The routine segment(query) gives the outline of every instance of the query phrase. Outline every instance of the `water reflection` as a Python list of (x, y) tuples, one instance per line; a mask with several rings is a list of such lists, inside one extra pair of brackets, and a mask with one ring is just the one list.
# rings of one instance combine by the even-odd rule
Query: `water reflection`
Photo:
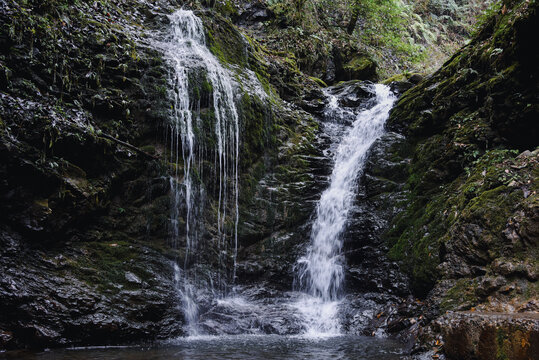
[(162, 360), (166, 359), (183, 360), (261, 360), (284, 359), (290, 360), (301, 359), (323, 360), (327, 359), (348, 360), (386, 360), (409, 359), (404, 354), (402, 347), (398, 342), (387, 339), (348, 336), (344, 336), (312, 339), (301, 337), (264, 336), (231, 336), (227, 337), (199, 337), (176, 340), (157, 347), (128, 347), (54, 350), (38, 353), (8, 353), (0, 354), (0, 359), (47, 360), (61, 360), (65, 359), (82, 360), (114, 360), (118, 359), (135, 360)]

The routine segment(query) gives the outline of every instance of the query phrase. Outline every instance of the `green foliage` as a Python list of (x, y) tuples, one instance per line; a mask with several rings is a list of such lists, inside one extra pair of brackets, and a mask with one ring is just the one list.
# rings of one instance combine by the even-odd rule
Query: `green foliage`
[(478, 18), (476, 22), (473, 26), (471, 32), (472, 36), (476, 36), (488, 23), (494, 19), (495, 14), (501, 10), (502, 6), (502, 0), (495, 0), (489, 4), (487, 8), (481, 14)]
[(300, 2), (292, 0), (270, 0), (269, 4), (275, 15), (273, 23), (275, 34), (270, 34), (270, 41), (289, 52), (294, 54), (301, 70), (311, 75), (322, 76), (315, 70), (325, 67), (335, 48), (351, 53), (358, 51), (367, 53), (378, 63), (380, 72), (383, 77), (390, 76), (402, 71), (423, 72), (436, 68), (466, 40), (476, 15), (485, 7), (487, 2), (472, 0), (462, 3), (454, 1), (424, 0), (417, 1), (405, 0), (339, 0), (335, 1), (323, 0), (315, 0)]
[(398, 0), (386, 0), (380, 1), (370, 0), (368, 1), (355, 1), (353, 5), (354, 10), (360, 11), (360, 15), (362, 19), (361, 24), (357, 30), (359, 37), (364, 43), (377, 47), (388, 47), (394, 51), (397, 55), (403, 55), (413, 62), (421, 61), (425, 49), (420, 45), (415, 43), (408, 33), (407, 24), (407, 19), (402, 14), (410, 12), (410, 8), (402, 2)]

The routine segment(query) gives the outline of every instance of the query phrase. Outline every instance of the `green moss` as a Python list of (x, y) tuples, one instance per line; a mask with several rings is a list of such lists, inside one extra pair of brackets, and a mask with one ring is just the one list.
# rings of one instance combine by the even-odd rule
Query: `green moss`
[(267, 169), (263, 161), (260, 160), (253, 164), (252, 164), (248, 171), (244, 172), (244, 174), (241, 179), (242, 188), (241, 197), (240, 201), (242, 206), (242, 213), (248, 212), (247, 207), (254, 205), (254, 199), (256, 187), (261, 178), (264, 176)]
[[(135, 262), (138, 258), (140, 251), (134, 247), (135, 245), (124, 240), (119, 240), (125, 236), (119, 235), (109, 234), (113, 237), (107, 242), (98, 242), (86, 243), (83, 248), (83, 255), (76, 259), (76, 263), (73, 263), (73, 270), (81, 279), (85, 281), (91, 286), (96, 287), (100, 291), (119, 291), (116, 285), (130, 286), (125, 277), (125, 272), (129, 269), (131, 270), (130, 262)], [(136, 275), (144, 276), (138, 270)]]
[(453, 287), (448, 290), (441, 302), (440, 309), (443, 312), (457, 310), (467, 310), (473, 307), (478, 303), (478, 299), (476, 295), (477, 281), (473, 279), (465, 278), (458, 280)]
[[(490, 260), (502, 256), (506, 245), (503, 235), (503, 231), (516, 206), (524, 200), (521, 191), (507, 186), (508, 182), (517, 181), (524, 183), (531, 181), (532, 169), (513, 171), (519, 167), (526, 168), (521, 165), (511, 167), (514, 160), (515, 152), (510, 150), (491, 150), (473, 162), (473, 167), (442, 189), (437, 189), (434, 185), (426, 187), (420, 184), (425, 179), (409, 176), (409, 186), (414, 190), (410, 195), (411, 204), (404, 213), (400, 214), (386, 236), (392, 247), (389, 253), (391, 258), (401, 261), (405, 270), (412, 275), (412, 285), (417, 292), (423, 294), (435, 283), (439, 260), (440, 245), (455, 239), (466, 238), (465, 232), (466, 224), (473, 224), (481, 228), (481, 246), (489, 246), (486, 255)], [(436, 190), (437, 194), (433, 196), (420, 196), (429, 188)], [(512, 248), (515, 254), (524, 250), (516, 243)], [(423, 150), (430, 154), (430, 149), (426, 146)], [(421, 171), (420, 167), (415, 171)]]
[(344, 66), (344, 70), (350, 74), (350, 79), (369, 80), (377, 80), (378, 76), (376, 71), (377, 67), (376, 63), (373, 59), (366, 55), (361, 54), (355, 56)]
[(319, 85), (319, 86), (323, 87), (327, 87), (328, 85), (322, 80), (316, 77), (311, 77), (313, 76), (309, 77), (309, 79), (313, 81)]
[(448, 226), (443, 221), (444, 199), (441, 195), (432, 200), (434, 201), (424, 203), (416, 200), (416, 204), (414, 209), (408, 209), (407, 216), (401, 216), (397, 222), (388, 233), (388, 237), (393, 244), (389, 252), (390, 258), (400, 261), (407, 272), (412, 275), (412, 286), (417, 293), (423, 295), (433, 286), (438, 276), (439, 252), (440, 241)]
[(270, 119), (266, 112), (265, 104), (255, 95), (251, 95), (244, 93), (241, 100), (241, 118), (243, 126), (242, 133), (243, 145), (242, 149), (241, 168), (245, 169), (264, 153), (265, 149), (272, 147), (270, 143), (271, 139), (269, 132), (271, 129)]
[(398, 82), (407, 81), (408, 77), (406, 73), (401, 73), (390, 77), (382, 81), (381, 83), (387, 85), (393, 82)]
[(237, 8), (232, 0), (226, 0), (222, 1), (218, 1), (216, 5), (215, 10), (221, 14), (226, 17), (232, 17), (232, 18), (238, 15), (238, 8)]
[(214, 13), (212, 17), (204, 16), (204, 24), (206, 27), (208, 39), (208, 44), (211, 52), (224, 64), (232, 64), (239, 65), (243, 67), (247, 66), (248, 57), (246, 40), (237, 28), (227, 19)]
[(156, 152), (155, 146), (151, 145), (147, 145), (140, 148), (140, 149), (145, 152), (149, 154), (154, 155)]
[(506, 353), (505, 350), (507, 339), (507, 335), (504, 330), (503, 328), (497, 328), (496, 331), (496, 340), (497, 348), (496, 359), (499, 360), (509, 360), (509, 358)]
[(267, 94), (270, 95), (273, 93), (272, 91), (268, 80), (266, 74), (261, 74), (260, 71), (255, 72), (255, 73), (259, 81)]

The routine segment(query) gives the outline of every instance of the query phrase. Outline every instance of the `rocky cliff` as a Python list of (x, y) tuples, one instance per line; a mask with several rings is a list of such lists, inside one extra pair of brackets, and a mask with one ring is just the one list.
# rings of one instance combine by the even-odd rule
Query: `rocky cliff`
[[(537, 30), (537, 3), (528, 1), (503, 1), (495, 7), (471, 42), (460, 50), (435, 73), (404, 94), (392, 112), (388, 127), (406, 137), (408, 145), (396, 150), (393, 155), (410, 158), (405, 190), (404, 210), (393, 219), (385, 234), (390, 257), (399, 261), (404, 271), (409, 274), (413, 293), (425, 301), (421, 321), (425, 324), (449, 311), (471, 310), (470, 317), (476, 312), (536, 313), (538, 309), (537, 265), (538, 237), (537, 179), (538, 171), (537, 128), (538, 104), (537, 60), (539, 54), (533, 44), (533, 35)], [(432, 325), (437, 330), (450, 326), (443, 320)], [(467, 354), (464, 358), (473, 358), (477, 355)]]
[[(1, 119), (2, 234), (1, 329), (2, 347), (44, 347), (74, 344), (111, 344), (137, 342), (181, 335), (184, 322), (173, 264), (186, 262), (184, 225), (177, 239), (171, 239), (171, 198), (170, 175), (185, 166), (182, 159), (171, 160), (167, 155), (170, 149), (168, 134), (171, 101), (167, 94), (167, 78), (172, 70), (154, 43), (169, 25), (168, 15), (180, 6), (174, 2), (147, 3), (135, 1), (117, 2), (9, 1), (1, 5), (2, 78)], [(242, 262), (238, 267), (238, 279), (245, 282), (261, 273), (278, 288), (290, 288), (295, 245), (304, 240), (295, 229), (305, 224), (313, 209), (314, 200), (322, 185), (316, 174), (327, 174), (328, 159), (319, 156), (321, 148), (316, 149), (317, 122), (299, 106), (303, 95), (320, 86), (298, 70), (294, 62), (269, 51), (247, 37), (218, 12), (199, 12), (205, 23), (206, 40), (214, 55), (237, 75), (238, 83), (248, 87), (252, 78), (263, 93), (247, 92), (238, 100), (241, 125), (240, 204), (239, 250)], [(191, 108), (204, 122), (198, 131), (207, 134), (208, 151), (200, 160), (206, 168), (200, 179), (208, 193), (201, 205), (200, 222), (202, 230), (195, 260), (191, 258), (184, 271), (197, 274), (200, 287), (227, 287), (231, 276), (232, 250), (230, 246), (220, 255), (214, 241), (219, 189), (215, 185), (213, 118), (211, 99), (213, 90), (202, 73), (190, 77)], [(227, 217), (227, 243), (234, 236)], [(290, 239), (284, 248), (277, 244), (279, 236)], [(186, 220), (185, 208), (179, 208), (179, 222)], [(272, 246), (280, 246), (277, 254), (272, 254)], [(215, 255), (224, 259), (217, 265)]]
[(166, 255), (168, 191), (164, 167), (157, 159), (156, 141), (160, 130), (159, 88), (163, 86), (164, 69), (159, 55), (141, 41), (141, 23), (153, 21), (152, 9), (133, 3), (94, 2), (8, 1), (1, 4), (2, 79), (1, 84), (1, 223), (2, 241), (1, 320), (2, 346), (21, 347), (29, 345), (41, 347), (77, 343), (114, 343), (155, 337), (157, 333), (179, 334), (180, 313), (175, 309), (175, 294), (170, 256)]
[[(332, 160), (331, 139), (322, 111), (329, 98), (321, 89), (326, 84), (302, 71), (331, 81), (375, 79), (373, 73), (349, 72), (337, 78), (326, 66), (334, 56), (323, 58), (323, 66), (299, 51), (296, 55), (276, 49), (282, 41), (265, 32), (275, 28), (275, 13), (263, 3), (231, 5), (227, 2), (126, 1), (8, 1), (0, 3), (0, 132), (0, 272), (0, 348), (119, 344), (166, 339), (184, 334), (179, 286), (174, 263), (196, 280), (199, 288), (230, 292), (234, 284), (259, 302), (281, 297), (292, 287), (295, 262), (308, 242), (310, 220), (321, 192), (327, 185)], [(460, 316), (473, 317), (476, 312), (538, 312), (537, 193), (537, 72), (538, 54), (532, 37), (537, 31), (537, 2), (506, 0), (494, 7), (475, 36), (435, 73), (424, 78), (406, 75), (391, 87), (402, 95), (391, 115), (387, 133), (372, 147), (345, 238), (347, 309), (341, 316), (346, 331), (371, 335), (378, 329), (407, 338), (422, 351), (443, 332), (450, 343), (462, 322)], [(215, 244), (220, 204), (215, 161), (213, 90), (204, 71), (189, 73), (189, 108), (200, 120), (195, 130), (205, 149), (197, 160), (197, 183), (205, 194), (198, 199), (200, 232), (194, 255), (186, 255), (187, 208), (178, 208), (179, 235), (171, 238), (172, 185), (187, 164), (183, 159), (170, 156), (170, 94), (167, 87), (172, 68), (155, 43), (170, 24), (169, 14), (183, 5), (191, 6), (203, 21), (208, 47), (244, 91), (236, 93), (240, 130), (238, 254), (233, 257), (234, 224), (230, 214), (225, 220), (225, 250)], [(231, 326), (226, 311), (204, 290), (196, 294), (208, 332), (238, 333), (256, 321), (241, 313), (243, 321)], [(372, 95), (367, 82), (353, 81), (332, 87), (347, 108), (362, 107)], [(256, 325), (271, 333), (296, 333), (301, 330), (287, 317), (276, 328), (264, 323)], [(359, 62), (364, 53), (346, 46), (344, 62)], [(467, 316), (445, 312), (471, 310)]]

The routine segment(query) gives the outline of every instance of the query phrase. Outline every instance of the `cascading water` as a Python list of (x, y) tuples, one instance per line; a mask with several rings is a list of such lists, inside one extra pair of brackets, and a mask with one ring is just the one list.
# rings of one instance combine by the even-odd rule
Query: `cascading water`
[[(298, 269), (297, 280), (301, 290), (306, 294), (296, 305), (303, 315), (308, 334), (337, 334), (341, 331), (337, 314), (344, 276), (344, 260), (341, 252), (343, 243), (342, 237), (353, 202), (358, 179), (363, 169), (369, 148), (384, 132), (384, 124), (396, 98), (387, 86), (376, 84), (374, 88), (376, 95), (372, 106), (358, 113), (351, 127), (345, 134), (337, 147), (329, 186), (322, 194), (317, 206), (316, 216), (311, 233), (311, 242), (304, 257), (298, 259)], [(330, 102), (326, 110), (326, 117), (336, 117), (345, 115), (346, 110), (339, 107), (335, 96), (330, 95)]]
[[(195, 135), (202, 126), (196, 107), (195, 100), (190, 98), (190, 73), (195, 71), (204, 75), (211, 88), (211, 102), (213, 106), (215, 137), (215, 163), (218, 194), (217, 223), (217, 235), (219, 258), (218, 291), (225, 292), (223, 284), (230, 278), (234, 281), (236, 274), (238, 211), (239, 119), (233, 96), (234, 86), (229, 73), (209, 50), (205, 43), (206, 38), (202, 21), (192, 11), (180, 10), (170, 15), (171, 31), (165, 40), (156, 45), (163, 50), (173, 70), (169, 79), (170, 96), (173, 101), (171, 118), (168, 128), (170, 132), (170, 162), (175, 164), (175, 174), (170, 179), (172, 196), (171, 219), (173, 244), (177, 245), (180, 234), (180, 208), (185, 200), (185, 255), (184, 274), (190, 258), (196, 250), (198, 239), (196, 230), (201, 222), (201, 205), (204, 191), (201, 185), (197, 184), (195, 178), (202, 175), (201, 161), (204, 150), (203, 141)], [(194, 297), (194, 289), (188, 278), (184, 276), (183, 285), (180, 289), (185, 315), (191, 335), (197, 333), (195, 324), (198, 311)], [(227, 269), (227, 249), (233, 252), (233, 270)], [(225, 225), (230, 216), (234, 218), (232, 235)], [(183, 177), (181, 180), (178, 172), (180, 153), (183, 161)], [(175, 271), (178, 285), (181, 269), (176, 266)], [(234, 209), (232, 215), (227, 214), (229, 207)], [(228, 245), (228, 237), (232, 237), (232, 244)]]
[[(196, 288), (187, 274), (190, 258), (195, 258), (198, 244), (198, 231), (201, 221), (204, 190), (200, 181), (202, 169), (201, 162), (206, 151), (204, 139), (208, 134), (201, 134), (202, 123), (195, 99), (190, 96), (191, 76), (203, 76), (211, 88), (212, 126), (214, 139), (216, 184), (215, 197), (218, 201), (216, 215), (216, 234), (219, 265), (219, 272), (215, 275), (219, 296), (226, 295), (226, 280), (235, 280), (236, 272), (238, 209), (239, 118), (233, 96), (235, 87), (228, 70), (224, 68), (206, 46), (204, 28), (201, 20), (190, 11), (180, 10), (170, 16), (172, 30), (166, 39), (158, 44), (164, 51), (173, 71), (169, 79), (170, 96), (173, 100), (171, 121), (168, 128), (170, 132), (170, 162), (175, 165), (176, 170), (170, 181), (173, 198), (171, 214), (172, 234), (174, 243), (178, 243), (180, 236), (180, 212), (185, 203), (185, 261), (183, 270), (175, 265), (175, 278), (182, 301), (182, 306), (190, 335), (198, 334), (198, 309), (195, 297)], [(376, 96), (366, 110), (339, 107), (337, 97), (327, 92), (330, 102), (326, 109), (326, 117), (336, 119), (352, 118), (351, 127), (347, 129), (335, 149), (335, 162), (328, 189), (321, 195), (311, 233), (311, 243), (305, 256), (298, 261), (300, 270), (296, 279), (303, 293), (301, 300), (294, 304), (303, 320), (309, 334), (339, 334), (340, 326), (337, 315), (342, 293), (343, 271), (342, 237), (355, 194), (354, 188), (363, 168), (368, 149), (383, 132), (383, 127), (395, 98), (387, 86), (374, 85)], [(233, 253), (233, 261), (227, 261), (227, 251)], [(228, 306), (229, 302), (217, 302), (217, 306)], [(183, 165), (183, 172), (180, 177), (178, 168)], [(248, 308), (247, 303), (233, 305)]]

